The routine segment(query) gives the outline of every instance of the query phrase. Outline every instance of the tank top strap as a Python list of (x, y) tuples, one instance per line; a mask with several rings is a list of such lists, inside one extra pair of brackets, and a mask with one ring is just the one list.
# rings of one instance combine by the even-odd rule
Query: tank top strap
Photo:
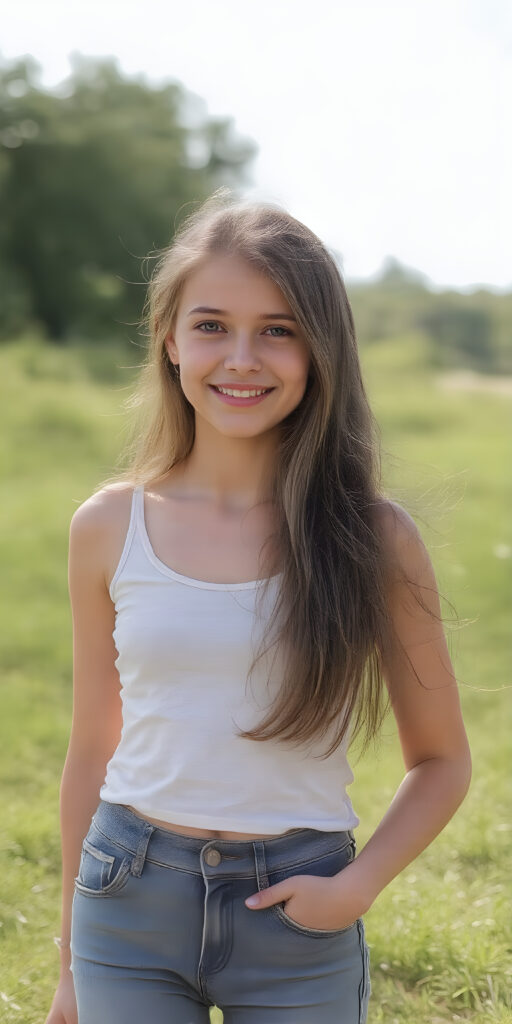
[(144, 531), (144, 482), (134, 487), (132, 498), (132, 502), (131, 519), (135, 528), (140, 536)]
[(144, 484), (140, 484), (134, 487), (132, 494), (129, 524), (122, 553), (115, 572), (109, 587), (109, 592), (112, 600), (115, 600), (114, 593), (114, 589), (130, 552), (135, 535), (142, 539), (144, 530)]

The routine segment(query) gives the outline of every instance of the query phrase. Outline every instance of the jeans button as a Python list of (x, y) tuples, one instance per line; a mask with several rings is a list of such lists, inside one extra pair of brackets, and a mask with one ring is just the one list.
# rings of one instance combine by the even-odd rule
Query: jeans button
[(206, 850), (204, 857), (205, 860), (208, 865), (213, 867), (218, 865), (221, 860), (221, 855), (219, 851), (213, 848)]

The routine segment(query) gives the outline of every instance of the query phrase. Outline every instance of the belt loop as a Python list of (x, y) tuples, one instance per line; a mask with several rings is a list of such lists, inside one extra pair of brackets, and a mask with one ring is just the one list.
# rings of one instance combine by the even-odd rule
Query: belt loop
[(264, 842), (261, 840), (255, 840), (253, 844), (258, 891), (260, 891), (265, 888), (269, 887), (269, 883), (267, 873), (265, 857)]
[(145, 861), (149, 840), (156, 827), (148, 823), (144, 823), (143, 826), (135, 857), (134, 858), (130, 869), (132, 874), (138, 877), (141, 875)]

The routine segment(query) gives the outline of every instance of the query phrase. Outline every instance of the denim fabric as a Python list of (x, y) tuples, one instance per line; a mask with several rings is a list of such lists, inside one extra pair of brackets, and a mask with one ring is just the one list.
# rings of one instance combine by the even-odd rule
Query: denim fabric
[(123, 806), (101, 800), (84, 840), (73, 900), (71, 938), (72, 966), (80, 1024), (209, 1024), (209, 1006), (217, 1005), (224, 1013), (224, 1024), (365, 1024), (370, 990), (368, 951), (362, 918), (343, 930), (310, 929), (288, 917), (282, 903), (260, 910), (250, 910), (243, 902), (250, 894), (298, 873), (332, 877), (346, 866), (356, 854), (352, 831), (325, 832), (304, 828), (265, 840), (229, 840), (193, 838), (153, 825)]

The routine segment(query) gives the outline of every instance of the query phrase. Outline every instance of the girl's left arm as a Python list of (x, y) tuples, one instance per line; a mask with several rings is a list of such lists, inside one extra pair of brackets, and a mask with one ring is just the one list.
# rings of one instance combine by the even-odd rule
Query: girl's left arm
[[(440, 603), (432, 564), (414, 521), (399, 505), (388, 503), (384, 508), (382, 524), (386, 541), (391, 547), (392, 556), (410, 582), (412, 591), (406, 583), (396, 581), (389, 587), (388, 599), (393, 629), (391, 638), (383, 655), (383, 673), (397, 725), (406, 774), (381, 822), (363, 849), (350, 866), (350, 884), (360, 895), (363, 906), (369, 907), (381, 890), (431, 843), (452, 817), (467, 793), (471, 776), (471, 760), (468, 742), (462, 718), (457, 684), (441, 623), (431, 616), (430, 611), (440, 618)], [(344, 871), (332, 879), (341, 885)], [(426, 607), (422, 608), (415, 594)]]
[(370, 839), (355, 859), (334, 876), (295, 875), (253, 895), (247, 905), (259, 910), (284, 900), (287, 915), (302, 925), (314, 928), (346, 928), (368, 910), (382, 889), (428, 846), (452, 817), (467, 792), (471, 775), (471, 762), (468, 742), (462, 719), (457, 685), (440, 618), (439, 598), (432, 564), (414, 521), (398, 504), (387, 502), (382, 505), (381, 526), (392, 564), (399, 567), (410, 583), (400, 582), (398, 573), (388, 587), (387, 595), (392, 625), (391, 636), (382, 655), (382, 670), (397, 724), (406, 773), (386, 813)]

